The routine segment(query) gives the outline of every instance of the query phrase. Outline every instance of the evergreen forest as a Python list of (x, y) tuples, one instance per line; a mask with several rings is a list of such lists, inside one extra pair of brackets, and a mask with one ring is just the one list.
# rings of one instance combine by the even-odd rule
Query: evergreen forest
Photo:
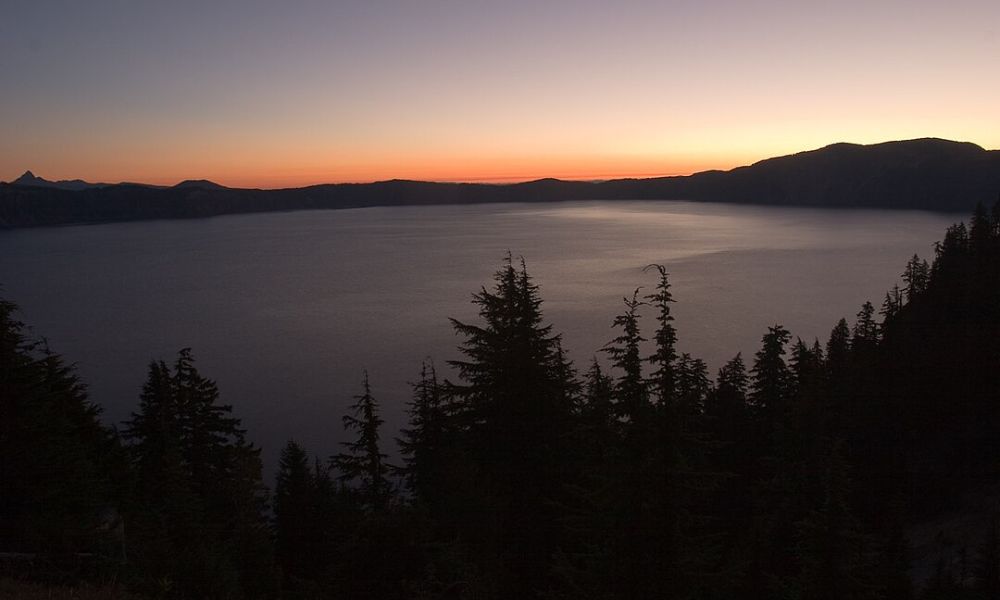
[(714, 374), (678, 340), (672, 308), (684, 295), (670, 286), (669, 265), (648, 265), (643, 280), (609, 311), (608, 343), (592, 360), (569, 361), (559, 334), (545, 318), (541, 293), (522, 259), (509, 256), (473, 298), (480, 315), (474, 322), (450, 321), (460, 341), (455, 360), (414, 365), (409, 425), (397, 433), (384, 428), (374, 380), (359, 372), (356, 389), (340, 390), (329, 401), (346, 407), (341, 424), (348, 440), (330, 457), (288, 440), (274, 481), (265, 481), (258, 449), (211, 378), (200, 372), (191, 348), (151, 364), (130, 419), (113, 427), (101, 421), (101, 408), (71, 364), (21, 323), (15, 303), (0, 300), (0, 596), (53, 597), (40, 590), (86, 589), (103, 598), (692, 599), (884, 600), (1000, 599), (1000, 202), (947, 229), (930, 260), (915, 256), (902, 268), (900, 283), (834, 325), (827, 339), (802, 340), (778, 323), (766, 329), (753, 356), (737, 354)]

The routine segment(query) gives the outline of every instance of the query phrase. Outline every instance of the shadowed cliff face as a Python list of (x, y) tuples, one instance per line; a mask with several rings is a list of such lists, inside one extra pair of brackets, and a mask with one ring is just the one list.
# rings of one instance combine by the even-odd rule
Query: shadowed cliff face
[(224, 214), (309, 209), (329, 209), (374, 206), (483, 203), (490, 202), (536, 202), (599, 199), (681, 199), (701, 201), (828, 207), (904, 208), (966, 213), (978, 202), (991, 203), (1000, 191), (1000, 151), (987, 151), (973, 144), (929, 138), (872, 145), (836, 144), (821, 149), (770, 159), (728, 171), (711, 171), (680, 177), (583, 182), (549, 179), (506, 185), (426, 182), (395, 180), (365, 184), (332, 184), (293, 189), (259, 190), (227, 188), (206, 180), (186, 181), (168, 189), (134, 184), (89, 184), (80, 180), (49, 182), (28, 172), (13, 183), (0, 185), (0, 227), (20, 227), (90, 222), (203, 217)]

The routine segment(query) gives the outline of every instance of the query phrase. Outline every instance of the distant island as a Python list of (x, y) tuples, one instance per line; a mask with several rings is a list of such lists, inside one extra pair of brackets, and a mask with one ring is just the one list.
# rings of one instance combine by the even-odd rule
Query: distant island
[(1000, 192), (1000, 150), (986, 150), (976, 144), (932, 138), (864, 145), (840, 143), (801, 153), (769, 159), (727, 171), (707, 171), (685, 176), (588, 182), (545, 179), (513, 184), (445, 183), (401, 180), (348, 184), (325, 184), (299, 188), (265, 190), (228, 188), (207, 180), (189, 180), (171, 187), (131, 183), (89, 183), (81, 180), (49, 181), (28, 172), (11, 183), (0, 183), (0, 228), (12, 228), (98, 222), (205, 217), (237, 213), (384, 206), (587, 200), (681, 200), (791, 206), (908, 209), (968, 213), (977, 202), (992, 203)]

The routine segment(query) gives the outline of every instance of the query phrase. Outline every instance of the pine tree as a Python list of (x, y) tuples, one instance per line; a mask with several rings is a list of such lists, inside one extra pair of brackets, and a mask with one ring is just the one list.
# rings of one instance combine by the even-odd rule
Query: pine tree
[(975, 207), (970, 223), (969, 232), (969, 238), (970, 250), (974, 256), (984, 257), (990, 252), (992, 233), (992, 227), (991, 218), (984, 205), (979, 201)]
[(594, 357), (584, 379), (584, 401), (583, 410), (598, 415), (597, 420), (609, 423), (613, 420), (613, 398), (614, 380), (609, 376), (605, 374), (596, 357)]
[(480, 523), (482, 542), (493, 548), (508, 575), (502, 576), (507, 594), (523, 594), (543, 586), (549, 570), (556, 537), (554, 502), (565, 494), (567, 477), (573, 472), (567, 447), (574, 424), (575, 382), (569, 380), (572, 370), (562, 351), (559, 338), (543, 320), (539, 290), (528, 275), (523, 259), (516, 269), (510, 255), (494, 277), (494, 288), (474, 294), (473, 303), (479, 306), (480, 326), (451, 319), (456, 332), (466, 338), (460, 349), (465, 358), (448, 363), (457, 369), (461, 383), (448, 385), (452, 418), (459, 438), (481, 480), (474, 484), (482, 494), (469, 502), (480, 504), (479, 515), (489, 521)]
[(363, 374), (363, 392), (353, 397), (355, 401), (350, 407), (352, 413), (342, 417), (345, 430), (356, 435), (356, 439), (341, 443), (347, 450), (331, 458), (331, 463), (339, 473), (338, 477), (342, 481), (356, 484), (363, 506), (369, 511), (378, 511), (385, 507), (390, 498), (391, 486), (388, 477), (390, 468), (386, 461), (387, 455), (381, 452), (379, 445), (379, 430), (384, 421), (379, 417), (379, 407), (371, 392), (367, 370)]
[(277, 557), (286, 577), (301, 578), (308, 576), (313, 570), (312, 565), (317, 552), (314, 536), (317, 525), (314, 521), (317, 489), (307, 453), (296, 443), (290, 440), (281, 452), (274, 494), (274, 525)]
[(442, 388), (438, 381), (434, 365), (426, 360), (421, 367), (420, 379), (413, 385), (413, 397), (409, 404), (409, 428), (401, 430), (402, 437), (397, 439), (404, 462), (404, 466), (397, 470), (404, 478), (409, 489), (418, 500), (429, 502), (445, 483), (442, 477), (442, 454), (447, 443), (447, 415)]
[(356, 496), (351, 490), (334, 478), (329, 461), (323, 461), (316, 457), (313, 462), (311, 479), (314, 495), (312, 499), (310, 523), (312, 528), (310, 536), (315, 548), (314, 555), (310, 557), (311, 575), (310, 579), (322, 579), (327, 577), (330, 565), (343, 561), (343, 554), (351, 549), (355, 533), (365, 516), (358, 504)]
[(745, 576), (743, 595), (761, 597), (778, 595), (776, 585), (790, 577), (794, 569), (791, 551), (794, 535), (793, 523), (800, 510), (801, 496), (799, 473), (802, 459), (800, 441), (797, 435), (793, 399), (795, 379), (784, 358), (790, 333), (780, 325), (775, 325), (763, 336), (761, 349), (756, 353), (751, 375), (750, 403), (752, 422), (750, 433), (752, 450), (757, 460), (749, 469), (753, 483), (753, 516), (748, 533), (749, 550), (752, 559)]
[(822, 383), (824, 364), (822, 352), (818, 345), (818, 340), (811, 349), (798, 337), (792, 348), (792, 353), (790, 362), (792, 375), (797, 394), (801, 398), (805, 395), (815, 395)]
[(193, 544), (205, 519), (204, 502), (197, 495), (192, 475), (184, 459), (184, 434), (171, 371), (163, 361), (152, 361), (148, 368), (148, 375), (140, 396), (139, 409), (126, 424), (122, 434), (132, 458), (137, 480), (135, 496), (135, 523), (131, 529), (137, 530), (141, 550), (149, 554), (145, 562), (152, 565), (163, 562), (178, 548)]
[(754, 469), (756, 443), (748, 433), (752, 431), (747, 401), (750, 380), (742, 357), (739, 353), (719, 369), (715, 385), (705, 402), (705, 418), (714, 447), (710, 451), (714, 468), (727, 476), (716, 495), (714, 514), (730, 529), (724, 534), (732, 540), (739, 533), (738, 529), (746, 524), (739, 519), (745, 518), (747, 488)]
[(902, 277), (905, 284), (902, 291), (905, 296), (906, 302), (911, 302), (926, 290), (930, 280), (930, 268), (926, 260), (922, 260), (915, 253), (907, 264)]
[(675, 418), (681, 418), (686, 429), (691, 420), (704, 412), (705, 401), (711, 390), (711, 384), (708, 374), (707, 366), (703, 360), (693, 358), (687, 353), (682, 353), (676, 364), (675, 393), (678, 405), (672, 412)]
[(554, 387), (556, 399), (555, 404), (560, 408), (561, 420), (565, 428), (562, 433), (566, 433), (575, 426), (575, 419), (580, 405), (583, 400), (583, 384), (579, 381), (576, 369), (563, 347), (561, 337), (556, 339), (552, 366), (553, 370), (552, 375), (555, 381)]
[(719, 495), (717, 514), (723, 518), (731, 521), (741, 508), (745, 508), (746, 486), (754, 468), (756, 441), (748, 433), (752, 431), (747, 401), (750, 380), (742, 357), (739, 353), (719, 369), (715, 387), (706, 399), (705, 418), (715, 447), (712, 452), (715, 468), (728, 476)]
[(780, 325), (774, 325), (762, 339), (762, 348), (755, 354), (755, 363), (751, 371), (751, 383), (750, 404), (760, 413), (780, 413), (786, 409), (790, 399), (792, 376), (783, 358), (785, 354), (785, 346), (790, 338), (790, 333)]
[(875, 309), (870, 301), (866, 301), (857, 315), (857, 320), (852, 331), (852, 336), (851, 345), (855, 352), (863, 350), (869, 350), (877, 344), (879, 339), (878, 335), (879, 331), (878, 325), (874, 319)]
[(935, 243), (935, 258), (931, 267), (931, 280), (943, 285), (944, 289), (955, 286), (957, 282), (961, 281), (965, 273), (964, 262), (969, 250), (969, 233), (964, 223), (959, 223), (947, 228), (943, 241)]
[(560, 505), (558, 518), (566, 543), (557, 550), (553, 570), (559, 581), (561, 593), (553, 594), (556, 598), (584, 597), (588, 594), (599, 594), (615, 577), (616, 559), (609, 547), (608, 539), (615, 530), (614, 509), (617, 488), (620, 423), (615, 413), (614, 398), (614, 380), (603, 371), (598, 360), (594, 358), (584, 378), (582, 399), (578, 409), (578, 423), (573, 440), (575, 451), (581, 458), (578, 471), (567, 487), (569, 493), (565, 505)]
[(140, 476), (149, 476), (151, 485), (156, 478), (156, 474), (166, 468), (168, 462), (176, 463), (178, 469), (182, 468), (181, 450), (182, 444), (182, 435), (177, 405), (174, 398), (170, 370), (163, 361), (154, 361), (149, 364), (147, 379), (143, 386), (138, 413), (134, 412), (123, 433), (124, 439), (133, 442), (131, 448)]
[(611, 357), (612, 367), (619, 371), (613, 390), (615, 414), (619, 422), (620, 440), (613, 468), (613, 478), (609, 483), (614, 491), (604, 511), (608, 515), (603, 521), (605, 541), (614, 560), (605, 566), (604, 584), (608, 594), (615, 593), (613, 583), (618, 581), (622, 589), (617, 593), (639, 595), (653, 586), (652, 580), (666, 575), (663, 570), (664, 563), (673, 564), (673, 557), (666, 558), (668, 550), (661, 547), (658, 552), (650, 552), (665, 531), (664, 516), (655, 501), (661, 499), (667, 477), (665, 455), (659, 436), (659, 423), (650, 401), (647, 383), (643, 376), (641, 346), (644, 341), (639, 328), (639, 308), (646, 304), (639, 299), (637, 287), (630, 298), (624, 297), (625, 311), (614, 318), (612, 326), (622, 331), (601, 350)]
[(726, 404), (733, 403), (741, 403), (745, 402), (748, 390), (749, 380), (741, 353), (737, 353), (737, 355), (720, 368), (717, 378), (715, 397), (727, 399)]
[(622, 372), (615, 384), (615, 398), (616, 412), (619, 418), (633, 423), (650, 417), (651, 409), (647, 387), (643, 378), (640, 345), (646, 339), (640, 336), (638, 308), (646, 304), (638, 299), (638, 287), (630, 298), (623, 298), (626, 311), (615, 317), (612, 327), (621, 329), (620, 335), (608, 343), (602, 350), (611, 357), (613, 367)]
[(851, 333), (846, 319), (841, 318), (831, 332), (829, 340), (826, 347), (826, 357), (828, 369), (833, 380), (839, 381), (843, 379), (849, 366), (851, 343)]
[(275, 582), (269, 536), (264, 515), (267, 491), (262, 482), (259, 450), (246, 442), (238, 419), (230, 417), (231, 406), (218, 404), (219, 394), (214, 382), (200, 375), (194, 366), (190, 349), (182, 349), (172, 371), (163, 361), (153, 362), (140, 399), (140, 408), (125, 425), (124, 438), (129, 441), (129, 449), (138, 477), (132, 509), (132, 546), (148, 581), (174, 581), (181, 593), (215, 596), (239, 594), (249, 598), (273, 594)]
[(614, 444), (617, 431), (617, 420), (615, 413), (613, 396), (614, 390), (614, 380), (604, 373), (595, 357), (585, 376), (583, 402), (580, 409), (580, 421), (582, 428), (580, 443), (593, 447), (596, 452), (596, 457), (605, 456)]
[(894, 285), (893, 287), (886, 295), (879, 312), (883, 319), (883, 323), (886, 324), (896, 317), (903, 305), (903, 297), (902, 292), (898, 285)]
[(571, 383), (565, 380), (567, 368), (560, 344), (560, 336), (552, 334), (552, 325), (542, 325), (541, 301), (537, 286), (530, 281), (523, 260), (518, 271), (508, 255), (505, 265), (496, 273), (494, 291), (483, 289), (474, 296), (473, 302), (479, 306), (483, 325), (472, 325), (451, 319), (456, 332), (466, 338), (460, 349), (467, 359), (448, 362), (458, 370), (462, 383), (449, 386), (449, 393), (454, 397), (453, 408), (460, 424), (466, 431), (476, 433), (492, 452), (501, 451), (509, 456), (491, 456), (489, 460), (506, 458), (514, 460), (496, 467), (517, 469), (517, 456), (529, 448), (534, 451), (550, 445), (554, 437), (568, 430), (572, 406), (566, 392)]
[(799, 337), (792, 347), (790, 366), (794, 389), (795, 402), (793, 409), (793, 421), (791, 425), (801, 444), (805, 447), (813, 447), (814, 452), (828, 432), (827, 422), (830, 418), (826, 394), (827, 381), (824, 359), (818, 339), (810, 349)]
[(673, 324), (674, 318), (671, 314), (670, 304), (674, 302), (670, 289), (668, 274), (663, 265), (650, 264), (644, 270), (655, 268), (660, 276), (655, 293), (645, 296), (646, 302), (657, 310), (656, 318), (658, 327), (654, 335), (655, 352), (647, 359), (655, 369), (650, 378), (651, 388), (661, 406), (673, 403), (677, 382), (676, 365), (677, 355), (675, 347), (678, 338)]
[[(104, 552), (105, 536), (99, 529), (101, 513), (115, 510), (117, 504), (109, 471), (116, 452), (116, 439), (99, 421), (100, 408), (89, 401), (86, 390), (73, 369), (43, 343), (29, 338), (25, 326), (13, 316), (18, 309), (13, 303), (0, 299), (0, 549), (6, 551), (35, 552), (43, 555), (82, 552)], [(113, 555), (119, 559), (117, 547)]]
[[(710, 387), (704, 362), (683, 354), (678, 357), (674, 345), (676, 339), (669, 310), (670, 296), (665, 271), (658, 267), (662, 277), (656, 293), (646, 297), (659, 308), (655, 353), (647, 360), (642, 359), (639, 308), (646, 304), (638, 298), (638, 290), (624, 299), (625, 311), (614, 319), (613, 326), (621, 333), (604, 347), (619, 374), (612, 391), (620, 430), (620, 442), (608, 472), (607, 485), (595, 491), (614, 490), (610, 493), (590, 495), (604, 502), (591, 504), (590, 530), (597, 533), (587, 546), (601, 549), (589, 554), (592, 574), (589, 585), (580, 587), (596, 597), (649, 597), (666, 590), (682, 598), (704, 584), (715, 562), (703, 538), (706, 493), (715, 485), (715, 478), (703, 471), (704, 427), (699, 422)], [(642, 374), (642, 363), (648, 361), (659, 369), (647, 383)], [(654, 390), (660, 402), (650, 402), (650, 389)]]
[(195, 367), (190, 347), (180, 351), (173, 368), (172, 383), (181, 431), (184, 460), (189, 470), (194, 490), (203, 500), (206, 511), (207, 526), (217, 528), (219, 536), (230, 537), (239, 529), (251, 523), (258, 527), (263, 509), (263, 488), (259, 464), (259, 451), (247, 442), (239, 419), (232, 417), (232, 406), (219, 403), (219, 391), (215, 382), (202, 376)]

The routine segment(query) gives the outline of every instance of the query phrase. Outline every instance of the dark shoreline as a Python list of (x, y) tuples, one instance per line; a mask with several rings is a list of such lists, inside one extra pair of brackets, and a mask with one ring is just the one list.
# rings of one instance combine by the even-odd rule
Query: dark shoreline
[(1000, 151), (987, 151), (973, 144), (934, 139), (924, 139), (863, 146), (840, 143), (817, 150), (771, 159), (728, 171), (709, 171), (686, 176), (587, 182), (546, 179), (513, 184), (445, 183), (398, 180), (357, 184), (332, 184), (273, 190), (227, 188), (208, 182), (190, 182), (169, 188), (122, 184), (76, 190), (59, 189), (55, 184), (40, 185), (0, 184), (0, 229), (145, 220), (200, 218), (220, 215), (301, 210), (520, 202), (525, 203), (594, 200), (671, 200), (799, 207), (901, 209), (967, 214), (978, 203), (991, 204), (1000, 192)]

